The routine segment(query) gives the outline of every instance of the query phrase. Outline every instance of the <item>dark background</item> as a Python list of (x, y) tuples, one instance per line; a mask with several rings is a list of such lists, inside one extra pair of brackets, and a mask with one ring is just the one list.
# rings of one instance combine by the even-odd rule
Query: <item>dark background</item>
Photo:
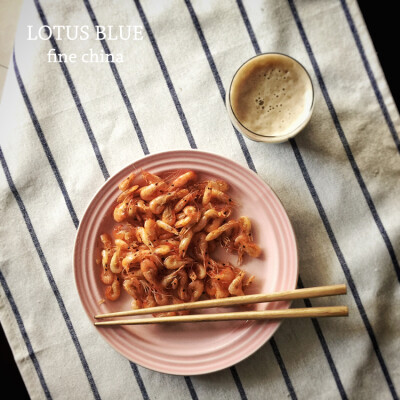
[[(398, 109), (400, 102), (400, 89), (399, 78), (400, 72), (399, 63), (395, 61), (398, 46), (397, 41), (400, 37), (399, 30), (398, 14), (396, 8), (396, 2), (389, 2), (384, 5), (374, 2), (359, 1), (359, 6), (362, 12), (367, 26), (372, 39), (385, 75)], [(0, 369), (2, 375), (1, 379), (12, 392), (14, 398), (21, 400), (29, 398), (23, 382), (21, 378), (3, 331), (0, 325)], [(389, 44), (391, 42), (391, 52)]]

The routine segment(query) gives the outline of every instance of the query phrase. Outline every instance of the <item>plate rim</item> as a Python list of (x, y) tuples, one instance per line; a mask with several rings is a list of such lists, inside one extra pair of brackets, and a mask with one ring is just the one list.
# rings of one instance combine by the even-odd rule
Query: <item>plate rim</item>
[[(76, 262), (78, 246), (78, 242), (85, 217), (94, 200), (98, 195), (110, 181), (124, 170), (131, 167), (135, 168), (135, 163), (141, 162), (149, 158), (165, 155), (165, 156), (172, 155), (179, 153), (199, 153), (211, 157), (216, 157), (234, 164), (248, 173), (250, 173), (270, 190), (284, 212), (293, 242), (294, 246), (295, 266), (294, 277), (295, 277), (293, 290), (297, 287), (299, 275), (299, 261), (298, 244), (295, 232), (292, 223), (282, 202), (277, 194), (268, 183), (261, 178), (258, 174), (247, 166), (239, 163), (233, 159), (227, 157), (213, 152), (196, 149), (173, 149), (163, 151), (153, 152), (128, 163), (120, 168), (105, 181), (100, 186), (91, 197), (84, 209), (80, 223), (76, 232), (72, 256), (72, 264), (74, 284), (78, 295), (79, 301), (90, 322), (94, 323), (93, 317), (87, 309), (82, 300), (77, 280), (77, 264)], [(179, 376), (188, 375), (192, 376), (205, 375), (223, 370), (239, 363), (250, 357), (263, 346), (271, 340), (285, 320), (272, 321), (276, 324), (271, 335), (264, 340), (261, 344), (241, 358), (228, 363), (222, 367), (211, 368), (204, 372), (193, 372), (186, 373), (172, 372), (164, 368), (152, 368), (133, 360), (119, 350), (97, 329), (97, 334), (115, 351), (129, 361), (149, 370), (172, 375)], [(287, 301), (287, 308), (291, 307), (293, 301)]]

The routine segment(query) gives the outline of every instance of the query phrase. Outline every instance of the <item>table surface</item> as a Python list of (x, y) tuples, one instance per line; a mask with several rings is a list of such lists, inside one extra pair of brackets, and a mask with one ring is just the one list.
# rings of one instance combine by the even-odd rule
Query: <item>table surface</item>
[[(386, 4), (385, 7), (379, 7), (374, 3), (364, 2), (360, 2), (359, 5), (363, 15), (387, 80), (389, 86), (398, 109), (400, 109), (400, 81), (398, 72), (397, 63), (393, 61), (393, 52), (389, 52), (389, 43), (393, 37), (397, 37), (398, 33), (397, 24), (397, 14), (393, 3)], [(14, 397), (22, 400), (29, 397), (16, 365), (10, 348), (0, 324), (0, 370), (2, 371), (3, 381), (8, 382), (8, 386), (12, 388)], [(12, 40), (8, 32), (8, 36), (1, 35), (2, 39), (1, 48), (7, 47), (12, 48), (9, 43), (4, 43), (4, 40)], [(18, 10), (20, 1), (17, 1), (13, 6)], [(9, 12), (13, 17), (17, 16), (15, 12)], [(1, 81), (0, 94), (3, 84)], [(8, 24), (13, 24), (11, 19)], [(5, 7), (3, 3), (2, 9)]]

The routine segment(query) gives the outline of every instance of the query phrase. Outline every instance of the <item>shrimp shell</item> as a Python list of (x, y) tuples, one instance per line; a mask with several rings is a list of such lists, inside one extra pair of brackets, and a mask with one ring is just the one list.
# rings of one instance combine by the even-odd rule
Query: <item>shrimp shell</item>
[(176, 214), (174, 211), (172, 206), (171, 205), (167, 205), (164, 210), (162, 214), (162, 219), (161, 217), (162, 222), (163, 222), (171, 226), (172, 226), (175, 224), (176, 220)]
[(179, 256), (182, 258), (186, 257), (185, 256), (192, 239), (194, 234), (192, 230), (189, 229), (189, 230), (185, 232), (185, 233), (181, 238), (181, 240), (179, 246)]
[(185, 173), (184, 173), (174, 180), (170, 186), (170, 188), (180, 188), (184, 186), (190, 181), (196, 180), (197, 178), (197, 176), (195, 172), (193, 171), (189, 171)]
[(123, 192), (127, 190), (130, 186), (133, 180), (134, 180), (136, 176), (137, 175), (133, 172), (119, 184), (119, 189)]
[(222, 233), (235, 226), (237, 226), (238, 222), (234, 220), (230, 220), (232, 221), (229, 221), (218, 228), (210, 232), (206, 237), (206, 241), (211, 241), (215, 239), (221, 235)]
[(156, 197), (162, 190), (166, 189), (167, 186), (165, 182), (161, 181), (159, 181), (151, 184), (142, 188), (140, 192), (140, 196), (143, 200), (148, 201), (150, 201)]
[(188, 287), (190, 299), (190, 302), (196, 301), (200, 298), (203, 293), (204, 289), (204, 282), (205, 281), (197, 279), (199, 280), (195, 280), (190, 283), (189, 283)]
[(242, 285), (245, 274), (245, 272), (244, 271), (240, 271), (238, 275), (233, 279), (228, 288), (229, 293), (233, 295), (240, 296), (244, 295)]
[(111, 285), (107, 286), (105, 290), (105, 296), (108, 300), (112, 301), (116, 301), (120, 296), (121, 291), (119, 279), (116, 275)]
[(130, 195), (134, 193), (139, 187), (139, 185), (134, 185), (134, 186), (126, 190), (122, 193), (121, 193), (117, 199), (118, 204), (119, 203), (123, 201)]
[(179, 233), (177, 229), (165, 222), (161, 220), (157, 220), (156, 223), (160, 228), (166, 231), (175, 235), (178, 235)]
[(168, 269), (177, 269), (191, 262), (190, 258), (182, 259), (177, 255), (169, 255), (164, 261), (164, 266)]

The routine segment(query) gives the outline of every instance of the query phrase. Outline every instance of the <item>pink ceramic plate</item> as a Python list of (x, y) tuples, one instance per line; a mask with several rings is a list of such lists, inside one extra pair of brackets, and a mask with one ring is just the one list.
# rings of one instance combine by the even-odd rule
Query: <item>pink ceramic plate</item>
[[(226, 158), (213, 154), (196, 150), (185, 150), (164, 152), (148, 156), (126, 167), (108, 180), (96, 194), (87, 209), (78, 229), (74, 254), (74, 269), (76, 284), (83, 306), (89, 317), (93, 321), (93, 315), (130, 309), (130, 297), (124, 292), (116, 303), (108, 301), (100, 305), (98, 301), (104, 297), (104, 286), (100, 280), (100, 266), (96, 265), (95, 260), (99, 253), (99, 235), (112, 224), (112, 209), (119, 192), (118, 184), (135, 169), (145, 169), (157, 174), (173, 170), (193, 169), (202, 177), (211, 177), (223, 179), (230, 184), (232, 197), (239, 202), (237, 216), (246, 215), (253, 221), (254, 240), (263, 248), (263, 255), (258, 260), (246, 257), (242, 268), (256, 277), (251, 289), (252, 293), (270, 292), (295, 289), (298, 276), (298, 262), (295, 236), (286, 212), (275, 194), (257, 175), (250, 170)], [(249, 356), (270, 339), (280, 325), (279, 321), (226, 321), (162, 325), (102, 327), (97, 330), (110, 345), (128, 359), (140, 365), (156, 371), (179, 375), (193, 375), (213, 372), (231, 366)], [(259, 309), (269, 309), (288, 308), (290, 304), (281, 302), (257, 305)], [(201, 312), (217, 312), (222, 310), (215, 309)]]

